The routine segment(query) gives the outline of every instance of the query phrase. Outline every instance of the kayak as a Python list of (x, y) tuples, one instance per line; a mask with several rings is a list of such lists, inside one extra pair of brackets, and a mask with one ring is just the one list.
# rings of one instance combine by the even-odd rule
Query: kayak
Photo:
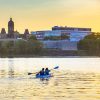
[(48, 75), (36, 75), (36, 78), (45, 79), (47, 79), (54, 76), (50, 74)]

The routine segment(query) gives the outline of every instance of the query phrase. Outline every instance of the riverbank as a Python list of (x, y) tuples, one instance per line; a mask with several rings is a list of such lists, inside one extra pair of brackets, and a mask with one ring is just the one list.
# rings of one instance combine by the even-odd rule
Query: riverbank
[(20, 54), (14, 55), (16, 54), (2, 55), (1, 53), (0, 57), (3, 58), (31, 58), (29, 57), (34, 58), (53, 58), (54, 57), (61, 58), (64, 57), (62, 58), (67, 57), (74, 57), (72, 58), (77, 57), (100, 57), (98, 56), (94, 56), (88, 55), (85, 51), (81, 51), (75, 50), (77, 51), (73, 50), (65, 50), (51, 49), (46, 49), (42, 51), (38, 54)]

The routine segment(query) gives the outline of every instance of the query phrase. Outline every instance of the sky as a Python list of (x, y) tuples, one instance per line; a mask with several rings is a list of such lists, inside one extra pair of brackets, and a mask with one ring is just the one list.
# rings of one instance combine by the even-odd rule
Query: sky
[(29, 31), (46, 30), (50, 30), (52, 26), (66, 26), (77, 27), (81, 27), (92, 28), (92, 31), (95, 32), (100, 32), (100, 0), (0, 0), (0, 29), (2, 28), (6, 28), (6, 32), (8, 30), (7, 27), (8, 22), (10, 17), (12, 17), (14, 22), (15, 22), (15, 30), (20, 31), (18, 32), (23, 33), (26, 28), (30, 29), (29, 30)]

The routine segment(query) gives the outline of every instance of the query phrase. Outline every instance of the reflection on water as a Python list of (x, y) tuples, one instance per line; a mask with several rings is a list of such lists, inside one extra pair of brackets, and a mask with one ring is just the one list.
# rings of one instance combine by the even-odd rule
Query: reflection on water
[(14, 65), (13, 61), (9, 59), (8, 62), (9, 62), (8, 65), (8, 74), (9, 78), (14, 78)]
[(12, 60), (14, 59), (10, 60), (8, 58), (7, 62), (3, 62), (0, 66), (3, 65), (5, 66), (3, 67), (1, 67), (0, 70), (0, 100), (100, 100), (100, 74), (95, 72), (96, 73), (90, 72), (82, 72), (70, 71), (64, 70), (66, 71), (60, 70), (53, 70), (52, 74), (53, 72), (54, 77), (53, 77), (48, 80), (41, 81), (41, 80), (35, 78), (35, 75), (29, 75), (28, 77), (27, 73), (31, 68), (29, 67), (22, 70), (22, 74), (20, 71), (20, 68), (16, 68), (15, 64), (17, 64), (21, 61), (16, 61), (18, 62), (16, 63)]

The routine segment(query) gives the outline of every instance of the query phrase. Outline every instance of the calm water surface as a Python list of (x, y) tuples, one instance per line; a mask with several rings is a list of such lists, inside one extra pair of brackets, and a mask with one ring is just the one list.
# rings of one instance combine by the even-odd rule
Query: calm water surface
[[(11, 59), (5, 58), (1, 58), (0, 61), (0, 100), (100, 100), (100, 58), (17, 58)], [(51, 69), (58, 65), (60, 66), (60, 68), (56, 70), (52, 70), (51, 72), (53, 73), (54, 77), (53, 77), (48, 80), (42, 80), (44, 81), (35, 78), (35, 74), (31, 75), (26, 74), (29, 72), (34, 72), (34, 73), (38, 71), (43, 67), (48, 67)]]

